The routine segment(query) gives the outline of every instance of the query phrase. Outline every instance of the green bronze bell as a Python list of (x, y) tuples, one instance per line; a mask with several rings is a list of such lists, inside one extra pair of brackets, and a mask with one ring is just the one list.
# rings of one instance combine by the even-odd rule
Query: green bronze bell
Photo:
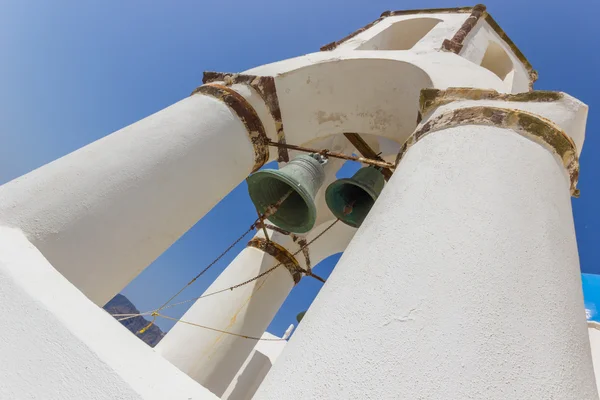
[(268, 216), (268, 220), (281, 229), (296, 233), (305, 233), (311, 230), (316, 220), (316, 207), (314, 201), (315, 195), (324, 182), (325, 172), (323, 165), (327, 162), (325, 158), (317, 154), (299, 155), (279, 170), (271, 169), (260, 170), (247, 178), (249, 194), (251, 199), (258, 211), (262, 214), (266, 212), (268, 207), (281, 203), (273, 214)]
[(333, 214), (343, 222), (352, 227), (359, 227), (366, 217), (382, 190), (384, 185), (384, 177), (378, 167), (364, 167), (357, 171), (352, 178), (339, 179), (328, 186), (325, 195), (327, 205)]
[(303, 311), (299, 313), (298, 313), (296, 317), (297, 322), (300, 323), (304, 316), (306, 312), (307, 311)]

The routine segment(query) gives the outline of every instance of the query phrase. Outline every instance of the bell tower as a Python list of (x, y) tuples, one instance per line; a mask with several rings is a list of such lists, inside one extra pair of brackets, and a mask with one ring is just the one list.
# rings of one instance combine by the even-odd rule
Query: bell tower
[[(578, 197), (579, 156), (584, 142), (587, 105), (565, 93), (532, 90), (538, 73), (482, 5), (468, 7), (384, 12), (378, 19), (311, 54), (256, 67), (240, 73), (208, 71), (189, 97), (0, 187), (0, 293), (11, 293), (2, 304), (7, 321), (17, 327), (8, 343), (27, 356), (27, 378), (16, 378), (15, 394), (50, 370), (57, 377), (45, 381), (58, 394), (74, 369), (69, 361), (58, 367), (45, 344), (67, 342), (60, 356), (101, 377), (102, 385), (131, 390), (131, 398), (223, 398), (255, 345), (291, 291), (303, 279), (319, 278), (312, 269), (327, 256), (344, 253), (283, 352), (253, 398), (257, 400), (333, 399), (487, 399), (491, 400), (598, 399), (584, 309), (570, 197)], [(137, 347), (132, 337), (112, 348), (124, 329), (98, 307), (119, 292), (244, 179), (260, 217), (234, 245), (253, 232), (246, 245), (200, 297), (153, 350)], [(346, 160), (360, 162), (362, 168), (351, 178), (338, 180), (335, 175)], [(102, 393), (86, 375), (80, 381), (90, 393)], [(52, 327), (38, 337), (37, 325)], [(276, 160), (279, 169), (261, 169)], [(162, 307), (149, 314), (159, 318)]]

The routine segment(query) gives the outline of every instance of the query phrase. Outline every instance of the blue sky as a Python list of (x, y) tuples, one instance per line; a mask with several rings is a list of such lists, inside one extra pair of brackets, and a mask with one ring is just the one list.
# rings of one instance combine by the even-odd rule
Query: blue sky
[[(383, 10), (463, 6), (451, 1), (358, 1), (343, 0), (290, 2), (286, 1), (105, 1), (101, 2), (0, 0), (0, 184), (5, 182), (153, 113), (185, 97), (200, 84), (203, 70), (242, 71), (251, 67), (315, 51), (322, 45), (340, 38), (378, 17)], [(595, 17), (600, 10), (600, 3), (587, 0), (565, 2), (534, 0), (493, 0), (486, 3), (491, 13), (541, 74), (536, 89), (562, 90), (590, 105), (586, 143), (581, 161), (580, 198), (572, 201), (583, 273), (599, 274), (600, 198), (599, 137), (600, 119), (595, 111), (598, 104), (600, 60), (597, 41), (600, 36), (600, 26)], [(255, 217), (243, 183), (123, 291), (142, 310), (152, 309), (191, 278), (246, 228)], [(293, 291), (269, 328), (273, 333), (281, 334), (299, 312), (306, 309), (322, 285), (313, 279), (304, 279)], [(200, 295), (242, 247), (242, 243), (181, 297), (185, 299)], [(600, 289), (598, 277), (585, 275), (586, 307), (594, 305)], [(316, 269), (317, 274), (328, 276), (340, 256), (331, 256)], [(181, 315), (186, 309), (173, 309), (172, 316)], [(169, 328), (169, 321), (160, 321), (160, 327)]]

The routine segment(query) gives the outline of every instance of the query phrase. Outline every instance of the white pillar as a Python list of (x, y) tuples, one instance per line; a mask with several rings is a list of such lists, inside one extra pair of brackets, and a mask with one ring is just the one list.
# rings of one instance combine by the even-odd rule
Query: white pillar
[[(587, 400), (598, 399), (587, 333), (570, 196), (570, 180), (562, 161), (537, 138), (538, 143), (515, 131), (513, 118), (502, 119), (508, 124), (493, 126), (496, 113), (486, 123), (477, 121), (475, 110), (471, 121), (425, 135), (407, 150), (394, 174), (279, 359), (256, 394), (255, 399), (476, 399), (507, 400), (570, 399)], [(531, 120), (516, 119), (529, 129), (541, 127)]]
[(165, 109), (10, 182), (0, 187), (0, 224), (21, 229), (54, 267), (97, 304), (103, 304), (118, 292), (193, 225), (251, 172), (255, 163), (255, 152), (244, 123), (223, 101), (197, 93)]
[[(182, 316), (181, 320), (247, 336), (261, 337), (295, 284), (292, 274), (285, 266), (280, 266), (272, 272), (251, 283), (231, 291), (200, 299)], [(256, 344), (256, 341), (196, 327), (179, 322), (173, 327), (155, 348), (164, 357), (184, 372), (217, 395), (222, 395)], [(238, 255), (205, 292), (205, 294), (227, 288), (252, 278), (276, 265), (279, 261), (261, 249), (248, 246)], [(271, 240), (292, 253), (298, 248), (290, 236), (268, 230)], [(262, 230), (253, 239), (265, 239)], [(299, 253), (298, 264), (304, 268)]]
[(588, 331), (591, 349), (592, 360), (594, 365), (594, 368), (596, 383), (598, 387), (600, 384), (600, 323), (593, 321), (588, 321)]

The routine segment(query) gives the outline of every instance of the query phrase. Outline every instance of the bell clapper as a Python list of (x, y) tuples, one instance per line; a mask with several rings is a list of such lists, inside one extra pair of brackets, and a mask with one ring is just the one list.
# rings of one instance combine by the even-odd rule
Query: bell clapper
[(353, 210), (354, 205), (356, 201), (352, 201), (344, 206), (343, 213), (345, 216), (351, 214)]

